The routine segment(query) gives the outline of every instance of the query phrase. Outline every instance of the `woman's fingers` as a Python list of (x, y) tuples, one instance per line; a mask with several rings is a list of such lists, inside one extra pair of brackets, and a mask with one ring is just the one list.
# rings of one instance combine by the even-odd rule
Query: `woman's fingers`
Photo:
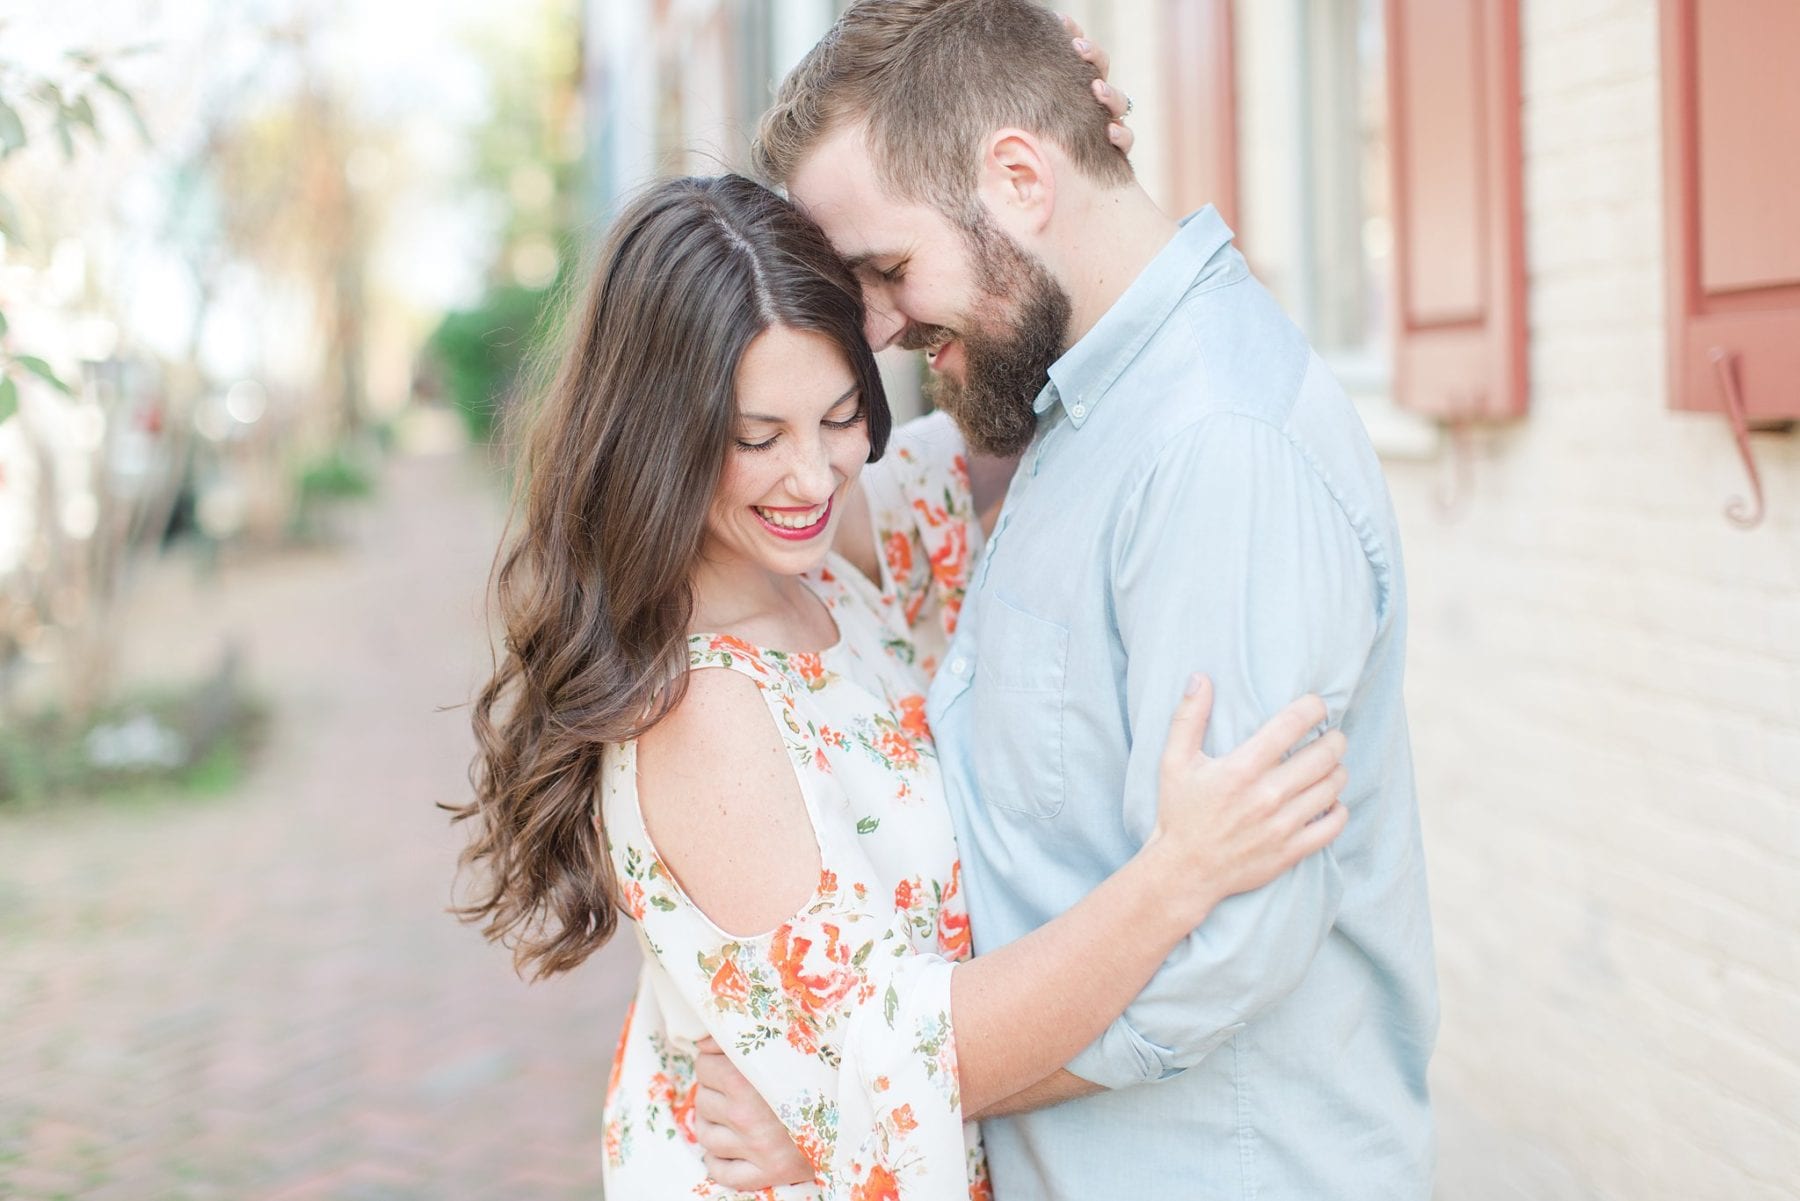
[(1060, 20), (1071, 38), (1074, 48), (1082, 59), (1094, 66), (1101, 80), (1105, 80), (1108, 76), (1110, 68), (1110, 59), (1106, 52), (1085, 35), (1080, 25), (1069, 14), (1059, 14)]
[(1332, 730), (1307, 744), (1268, 772), (1267, 780), (1277, 795), (1284, 798), (1294, 795), (1317, 782), (1341, 762), (1347, 740), (1340, 730)]
[(1124, 155), (1128, 156), (1135, 142), (1134, 133), (1122, 123), (1130, 110), (1130, 98), (1123, 92), (1107, 83), (1110, 73), (1110, 57), (1106, 51), (1086, 36), (1078, 23), (1067, 14), (1058, 14), (1078, 56), (1094, 68), (1098, 77), (1093, 84), (1093, 93), (1096, 99), (1107, 111), (1110, 118), (1107, 128), (1107, 139)]
[(1115, 123), (1124, 120), (1129, 104), (1129, 99), (1123, 91), (1110, 85), (1102, 79), (1095, 79), (1091, 85), (1091, 90), (1097, 101), (1105, 108)]
[(729, 1098), (722, 1092), (702, 1083), (696, 1088), (695, 1103), (696, 1116), (708, 1123), (723, 1127), (729, 1121), (731, 1106)]
[(1283, 804), (1277, 822), (1279, 828), (1295, 831), (1298, 839), (1300, 832), (1312, 828), (1307, 824), (1336, 808), (1342, 808), (1340, 797), (1349, 775), (1340, 764), (1322, 779)]
[(1164, 768), (1180, 769), (1203, 755), (1203, 743), (1210, 716), (1214, 694), (1210, 679), (1202, 674), (1196, 673), (1190, 677), (1183, 697), (1172, 716), (1164, 750)]
[(1347, 823), (1348, 815), (1346, 806), (1339, 801), (1300, 829), (1292, 845), (1296, 854), (1295, 863), (1328, 846), (1344, 829)]
[[(1110, 57), (1104, 49), (1085, 37), (1077, 36), (1074, 40), (1073, 44), (1079, 56), (1095, 68), (1100, 80), (1107, 80), (1110, 69)], [(1122, 106), (1117, 112), (1122, 113)]]
[(753, 1164), (737, 1159), (724, 1158), (708, 1154), (703, 1157), (703, 1165), (710, 1179), (725, 1188), (742, 1192), (756, 1192), (767, 1186), (761, 1183), (763, 1175)]
[(720, 1159), (744, 1159), (748, 1152), (748, 1147), (744, 1140), (731, 1128), (696, 1114), (695, 1123), (695, 1132), (698, 1143), (707, 1155)]
[(1262, 727), (1231, 754), (1231, 758), (1241, 760), (1247, 769), (1259, 775), (1275, 765), (1314, 727), (1325, 721), (1328, 714), (1322, 698), (1309, 693), (1293, 702), (1270, 718)]

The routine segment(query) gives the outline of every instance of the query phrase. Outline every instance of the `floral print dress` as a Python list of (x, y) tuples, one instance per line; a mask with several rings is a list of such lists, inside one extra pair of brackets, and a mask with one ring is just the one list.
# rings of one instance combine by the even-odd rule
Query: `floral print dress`
[(609, 1201), (744, 1195), (708, 1181), (694, 1130), (695, 1043), (710, 1034), (777, 1113), (815, 1169), (815, 1183), (758, 1194), (787, 1201), (961, 1201), (989, 1196), (976, 1128), (962, 1119), (950, 998), (951, 966), (971, 953), (954, 838), (924, 713), (924, 687), (961, 603), (971, 555), (979, 543), (959, 442), (937, 417), (898, 430), (887, 456), (863, 475), (885, 561), (879, 590), (835, 554), (805, 580), (831, 611), (841, 637), (818, 654), (758, 648), (724, 633), (689, 639), (689, 668), (733, 670), (755, 681), (788, 752), (820, 851), (822, 869), (814, 894), (795, 916), (766, 934), (745, 937), (719, 930), (685, 894), (652, 845), (637, 802), (635, 743), (607, 747), (599, 803), (612, 861), (645, 958), (639, 989), (620, 1038), (605, 1107), (605, 1190)]

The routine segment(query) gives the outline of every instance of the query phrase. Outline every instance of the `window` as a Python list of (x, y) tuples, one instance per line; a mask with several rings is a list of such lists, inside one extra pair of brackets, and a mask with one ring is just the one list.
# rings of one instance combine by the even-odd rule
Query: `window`
[(1394, 241), (1395, 399), (1409, 409), (1455, 423), (1520, 416), (1526, 407), (1526, 348), (1520, 125), (1519, 7), (1515, 0), (1387, 0), (1385, 11)]
[(1800, 417), (1800, 220), (1795, 220), (1794, 199), (1800, 192), (1800, 77), (1793, 65), (1800, 52), (1800, 7), (1791, 0), (1664, 0), (1662, 9), (1671, 407), (1729, 413), (1736, 406), (1735, 424), (1766, 424)]
[(1269, 0), (1236, 6), (1244, 252), (1354, 397), (1380, 450), (1389, 454), (1430, 454), (1437, 446), (1436, 430), (1401, 409), (1450, 422), (1512, 416), (1524, 410), (1524, 309), (1516, 5), (1493, 0)]

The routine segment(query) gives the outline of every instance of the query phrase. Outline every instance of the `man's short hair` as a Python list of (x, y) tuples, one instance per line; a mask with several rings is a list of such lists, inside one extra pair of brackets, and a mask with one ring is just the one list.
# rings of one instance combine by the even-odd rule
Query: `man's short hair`
[(954, 212), (964, 211), (977, 184), (981, 141), (998, 128), (1013, 126), (1044, 136), (1060, 147), (1083, 173), (1098, 181), (1123, 184), (1132, 180), (1131, 167), (1107, 137), (1108, 115), (1090, 91), (1096, 71), (1076, 55), (1058, 18), (1033, 0), (858, 0), (786, 77), (770, 110), (763, 117), (752, 151), (754, 169), (766, 179), (784, 185), (823, 139), (844, 124), (864, 120), (880, 178), (891, 194)]

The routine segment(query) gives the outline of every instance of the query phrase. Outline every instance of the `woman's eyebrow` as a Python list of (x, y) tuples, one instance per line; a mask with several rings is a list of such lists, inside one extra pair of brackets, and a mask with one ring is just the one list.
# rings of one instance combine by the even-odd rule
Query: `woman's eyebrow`
[[(743, 421), (781, 424), (785, 422), (786, 418), (753, 413), (739, 413), (739, 419)], [(836, 408), (856, 395), (859, 387), (854, 384), (829, 405), (827, 411)]]

